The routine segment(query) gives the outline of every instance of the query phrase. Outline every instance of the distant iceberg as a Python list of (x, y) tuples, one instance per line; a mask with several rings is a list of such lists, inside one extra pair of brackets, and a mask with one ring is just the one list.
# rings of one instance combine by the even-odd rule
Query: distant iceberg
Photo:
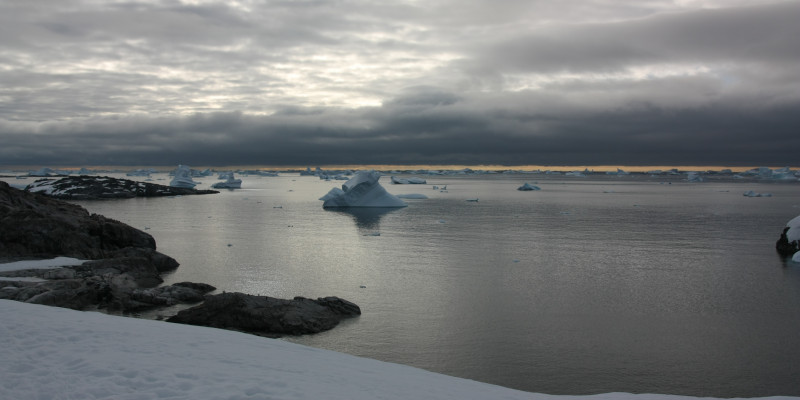
[(758, 193), (751, 190), (750, 190), (743, 193), (743, 196), (748, 197), (770, 197), (773, 195), (770, 193)]
[(373, 170), (368, 171), (361, 171), (357, 173), (350, 179), (342, 185), (341, 189), (337, 188), (333, 188), (324, 196), (319, 199), (323, 201), (323, 208), (352, 207), (380, 207), (387, 208), (406, 207), (407, 204), (395, 196), (389, 193), (379, 184), (380, 174)]
[(687, 172), (687, 181), (690, 182), (701, 182), (704, 180), (701, 175), (697, 172), (693, 171), (689, 171), (691, 172)]
[(412, 177), (407, 179), (402, 178), (398, 178), (392, 175), (391, 179), (392, 183), (397, 184), (426, 184), (426, 180), (421, 178), (416, 177)]
[(541, 190), (541, 188), (537, 186), (533, 185), (530, 185), (530, 184), (526, 182), (525, 184), (517, 188), (517, 190), (522, 191), (532, 191)]
[(53, 169), (45, 167), (44, 167), (37, 171), (31, 171), (29, 172), (29, 176), (43, 177), (47, 177), (56, 174), (56, 173)]
[(421, 194), (399, 194), (395, 196), (402, 199), (428, 199), (427, 195)]
[[(242, 179), (236, 179), (233, 172), (229, 172), (225, 174), (226, 178), (225, 182), (220, 182), (212, 184), (212, 188), (221, 189), (219, 188), (234, 189), (241, 189)], [(222, 179), (223, 174), (221, 174), (219, 179)]]
[(171, 182), (170, 181), (170, 186), (175, 187), (189, 188), (193, 188), (199, 183), (192, 180), (192, 175), (190, 167), (183, 165), (179, 165), (175, 171), (175, 175)]

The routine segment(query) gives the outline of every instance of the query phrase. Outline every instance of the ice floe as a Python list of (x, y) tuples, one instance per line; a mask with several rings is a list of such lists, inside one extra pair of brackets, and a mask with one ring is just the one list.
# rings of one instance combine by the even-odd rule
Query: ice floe
[(391, 182), (394, 184), (426, 184), (426, 180), (421, 178), (416, 177), (406, 178), (399, 178), (395, 176), (391, 176)]
[(772, 197), (772, 193), (758, 193), (752, 190), (750, 190), (743, 193), (743, 196), (748, 197)]

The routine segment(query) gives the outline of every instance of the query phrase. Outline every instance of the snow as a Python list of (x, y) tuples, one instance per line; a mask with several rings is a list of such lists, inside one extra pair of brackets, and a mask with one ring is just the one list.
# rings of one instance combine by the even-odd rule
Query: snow
[(170, 181), (170, 186), (174, 187), (193, 188), (199, 183), (192, 180), (190, 167), (183, 165), (179, 165), (175, 171), (175, 175), (171, 182)]
[(33, 269), (48, 269), (67, 266), (75, 266), (83, 264), (85, 260), (67, 257), (57, 257), (52, 259), (36, 260), (26, 260), (0, 264), (0, 272)]
[[(0, 299), (0, 335), (3, 339), (3, 361), (0, 365), (0, 399), (107, 399), (124, 400), (193, 399), (448, 399), (608, 400), (678, 400), (690, 397), (668, 395), (613, 393), (585, 396), (557, 396), (525, 392), (469, 380), (441, 375), (406, 366), (362, 358), (232, 331), (71, 310)], [(799, 399), (795, 397), (770, 397), (774, 400)]]
[(360, 171), (342, 185), (341, 189), (337, 188), (331, 189), (327, 194), (320, 198), (323, 202), (323, 208), (344, 207), (404, 207), (408, 205), (397, 197), (387, 192), (379, 183), (380, 173), (370, 169), (370, 171)]

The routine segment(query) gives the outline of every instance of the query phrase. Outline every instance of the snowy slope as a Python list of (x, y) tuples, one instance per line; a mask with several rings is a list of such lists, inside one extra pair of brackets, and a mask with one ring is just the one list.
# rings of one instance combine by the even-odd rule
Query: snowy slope
[(156, 321), (120, 317), (0, 300), (0, 339), (3, 345), (0, 366), (0, 399), (113, 399), (117, 400), (178, 399), (446, 399), (632, 399), (641, 400), (686, 398), (666, 395), (638, 395), (615, 393), (592, 396), (553, 396), (523, 392), (492, 385), (427, 372), (422, 370), (235, 332)]

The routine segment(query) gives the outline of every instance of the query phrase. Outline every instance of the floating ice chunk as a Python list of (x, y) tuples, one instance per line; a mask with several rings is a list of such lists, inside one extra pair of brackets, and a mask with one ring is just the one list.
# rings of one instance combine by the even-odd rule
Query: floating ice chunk
[(44, 167), (37, 171), (33, 171), (29, 172), (29, 176), (45, 177), (50, 176), (57, 173), (53, 170), (53, 169), (45, 167)]
[(773, 195), (770, 193), (758, 193), (751, 190), (750, 190), (743, 193), (743, 196), (748, 197), (770, 197)]
[(479, 200), (478, 198), (475, 198), (471, 199), (466, 199), (467, 202), (478, 202)]
[(382, 207), (386, 208), (401, 207), (406, 207), (407, 204), (395, 196), (389, 193), (379, 184), (380, 174), (374, 170), (357, 172), (353, 177), (343, 184), (341, 189), (334, 188), (321, 198), (324, 208), (347, 207)]
[(517, 188), (517, 190), (522, 191), (534, 191), (541, 190), (541, 188), (537, 186), (533, 185), (530, 185), (530, 184), (526, 182), (525, 184)]
[(704, 180), (703, 179), (698, 172), (692, 171), (688, 172), (687, 173), (687, 181), (692, 182), (701, 182)]
[(175, 176), (170, 183), (170, 186), (174, 187), (193, 188), (199, 183), (194, 181), (193, 182), (191, 175), (191, 169), (187, 166), (183, 165), (179, 165), (175, 171)]
[(242, 179), (236, 179), (233, 172), (228, 172), (226, 178), (226, 182), (220, 182), (212, 184), (212, 188), (241, 189)]
[(800, 250), (793, 255), (792, 260), (793, 262), (797, 262), (800, 263)]
[(415, 177), (407, 178), (409, 179), (400, 178), (393, 176), (392, 175), (391, 180), (393, 184), (426, 184), (426, 180), (421, 178)]
[(399, 194), (395, 196), (402, 199), (428, 199), (427, 195), (421, 194)]
[(788, 222), (786, 225), (789, 229), (786, 233), (788, 242), (792, 242), (800, 240), (800, 216), (797, 216)]

